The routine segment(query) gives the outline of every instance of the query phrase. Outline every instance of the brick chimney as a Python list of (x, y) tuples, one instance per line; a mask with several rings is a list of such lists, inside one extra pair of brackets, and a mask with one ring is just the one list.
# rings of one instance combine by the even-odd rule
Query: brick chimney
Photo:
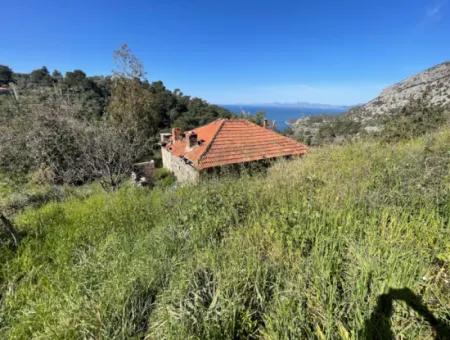
[(172, 128), (172, 142), (174, 142), (178, 140), (180, 140), (181, 134), (181, 129), (179, 128)]
[(194, 131), (190, 131), (190, 132), (186, 134), (187, 139), (186, 148), (187, 150), (191, 150), (193, 148), (198, 145), (198, 137), (196, 132)]
[(171, 133), (160, 133), (160, 141), (161, 145), (165, 145), (169, 142), (172, 135)]
[(263, 123), (263, 127), (265, 128), (274, 130), (276, 125), (276, 121), (275, 120), (273, 121), (269, 121), (268, 119), (264, 119)]

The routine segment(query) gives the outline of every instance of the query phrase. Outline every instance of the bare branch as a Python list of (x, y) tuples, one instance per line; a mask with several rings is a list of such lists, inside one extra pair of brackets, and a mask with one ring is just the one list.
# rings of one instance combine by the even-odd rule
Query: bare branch
[(0, 213), (0, 225), (3, 226), (3, 229), (6, 235), (10, 237), (13, 242), (14, 249), (15, 248), (17, 248), (19, 244), (19, 234), (14, 227), (11, 221), (1, 212)]

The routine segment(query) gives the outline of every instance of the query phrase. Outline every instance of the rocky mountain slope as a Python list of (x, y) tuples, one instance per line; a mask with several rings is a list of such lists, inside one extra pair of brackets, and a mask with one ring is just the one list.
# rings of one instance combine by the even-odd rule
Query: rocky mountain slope
[(342, 115), (338, 116), (310, 117), (299, 119), (291, 125), (292, 134), (301, 140), (315, 144), (321, 144), (321, 139), (326, 139), (327, 143), (355, 137), (364, 134), (380, 133), (387, 121), (396, 119), (400, 115), (416, 115), (425, 110), (446, 111), (450, 110), (450, 62), (444, 62), (389, 87), (382, 91), (380, 95), (366, 104), (354, 107)]
[(450, 62), (446, 62), (426, 70), (407, 79), (391, 86), (382, 91), (380, 95), (363, 106), (350, 110), (349, 114), (367, 117), (391, 114), (397, 110), (405, 107), (415, 100), (423, 100), (427, 106), (446, 106), (450, 104)]

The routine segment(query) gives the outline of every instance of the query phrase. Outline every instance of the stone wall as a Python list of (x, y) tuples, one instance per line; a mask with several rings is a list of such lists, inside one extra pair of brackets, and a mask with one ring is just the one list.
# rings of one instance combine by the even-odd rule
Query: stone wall
[(137, 163), (133, 165), (132, 178), (135, 182), (135, 184), (140, 185), (147, 185), (151, 183), (152, 182), (155, 169), (155, 164), (154, 160), (150, 160), (152, 161), (146, 162)]
[(167, 151), (165, 147), (162, 147), (161, 150), (162, 161), (163, 167), (164, 168), (171, 171), (171, 153), (168, 151)]
[(163, 167), (171, 171), (175, 176), (179, 182), (194, 182), (198, 181), (199, 177), (199, 172), (195, 168), (190, 165), (185, 163), (181, 158), (173, 155), (163, 147), (161, 150), (162, 155)]

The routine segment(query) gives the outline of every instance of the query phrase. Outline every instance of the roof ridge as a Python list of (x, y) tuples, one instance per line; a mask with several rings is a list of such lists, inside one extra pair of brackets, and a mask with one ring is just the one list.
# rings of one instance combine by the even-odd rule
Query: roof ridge
[(204, 128), (217, 123), (217, 122), (222, 119), (218, 118), (220, 119), (216, 119), (204, 125), (195, 127), (195, 128), (190, 129), (192, 130), (188, 130), (185, 132), (192, 131), (193, 131)]
[(199, 164), (209, 150), (211, 146), (216, 138), (217, 135), (222, 128), (226, 120), (227, 119), (218, 119), (221, 120), (220, 125), (216, 131), (208, 144), (205, 149), (199, 156), (197, 163), (198, 164)]

